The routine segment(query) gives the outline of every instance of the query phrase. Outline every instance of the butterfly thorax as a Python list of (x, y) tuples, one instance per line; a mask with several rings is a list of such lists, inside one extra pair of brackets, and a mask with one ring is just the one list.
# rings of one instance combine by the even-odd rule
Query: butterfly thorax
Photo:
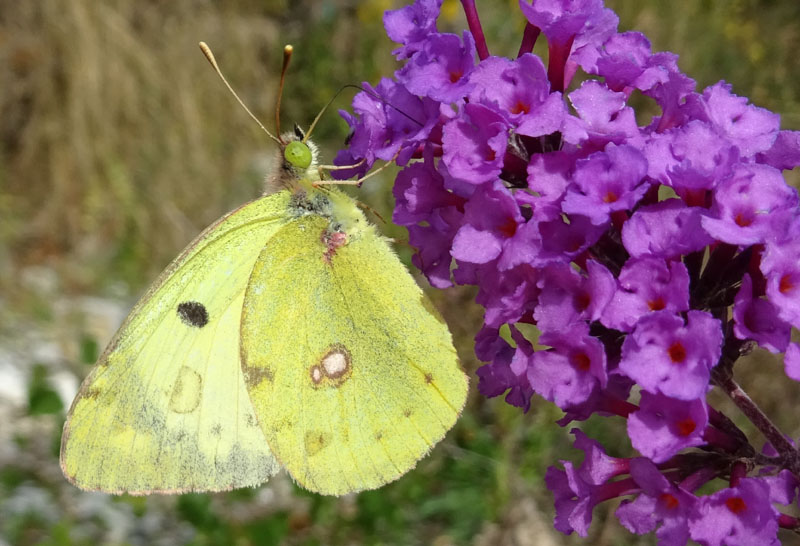
[(289, 210), (291, 215), (297, 218), (310, 215), (319, 216), (328, 219), (328, 226), (322, 238), (331, 242), (333, 246), (338, 247), (360, 238), (366, 231), (373, 229), (352, 198), (338, 189), (329, 186), (315, 187), (309, 179), (302, 179), (297, 181), (297, 187), (292, 191), (289, 203)]

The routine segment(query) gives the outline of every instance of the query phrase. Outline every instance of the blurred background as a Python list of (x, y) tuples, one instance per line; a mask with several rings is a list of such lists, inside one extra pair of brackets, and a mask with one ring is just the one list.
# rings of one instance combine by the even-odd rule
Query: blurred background
[[(240, 203), (258, 196), (275, 147), (232, 99), (201, 54), (196, 42), (208, 41), (231, 84), (266, 125), (271, 128), (283, 44), (296, 46), (281, 110), (285, 128), (293, 122), (306, 126), (342, 85), (377, 81), (397, 68), (380, 22), (383, 11), (403, 4), (386, 0), (191, 0), (176, 2), (149, 0), (42, 0), (31, 2), (0, 1), (0, 546), (38, 544), (479, 544), (655, 544), (653, 537), (633, 538), (608, 514), (617, 504), (598, 508), (588, 541), (552, 532), (552, 498), (542, 482), (547, 466), (572, 455), (570, 434), (553, 423), (561, 413), (537, 399), (528, 414), (477, 394), (472, 339), (482, 320), (469, 288), (430, 293), (448, 321), (472, 383), (470, 402), (456, 427), (416, 469), (381, 490), (328, 499), (301, 491), (282, 473), (262, 487), (223, 494), (140, 498), (82, 492), (65, 482), (58, 466), (58, 447), (65, 413), (80, 383), (136, 299), (161, 270), (202, 228)], [(665, 0), (605, 0), (621, 17), (620, 29), (645, 31), (656, 49), (678, 52), (681, 66), (702, 88), (723, 78), (758, 105), (782, 114), (783, 128), (800, 129), (800, 4), (795, 0), (709, 0), (677, 3)], [(742, 381), (770, 415), (797, 438), (797, 390), (771, 379), (781, 366), (770, 360), (759, 376), (746, 366)], [(477, 2), (492, 53), (514, 56), (525, 24), (515, 0)], [(322, 120), (314, 135), (328, 161), (342, 145), (348, 128), (334, 110), (347, 107), (353, 92), (345, 90)], [(387, 170), (355, 194), (385, 218), (392, 217), (391, 172)], [(446, 0), (439, 29), (460, 33), (464, 25), (459, 2)], [(619, 438), (621, 423), (601, 419), (583, 424), (597, 438)], [(384, 233), (402, 240), (404, 232), (383, 224)], [(620, 455), (630, 455), (628, 446), (612, 440)], [(397, 250), (408, 264), (411, 250), (400, 244)]]

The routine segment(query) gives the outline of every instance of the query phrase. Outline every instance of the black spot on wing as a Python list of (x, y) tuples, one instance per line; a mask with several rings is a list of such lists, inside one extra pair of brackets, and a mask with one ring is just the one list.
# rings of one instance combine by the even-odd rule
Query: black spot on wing
[(187, 301), (179, 304), (177, 308), (178, 315), (183, 323), (190, 326), (201, 328), (208, 324), (209, 320), (209, 316), (206, 307), (201, 303), (193, 301)]

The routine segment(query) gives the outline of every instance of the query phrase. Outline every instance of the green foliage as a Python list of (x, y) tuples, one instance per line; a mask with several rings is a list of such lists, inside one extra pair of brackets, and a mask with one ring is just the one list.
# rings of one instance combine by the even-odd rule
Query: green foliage
[(47, 367), (40, 365), (35, 365), (32, 371), (32, 375), (29, 386), (28, 399), (28, 415), (54, 414), (59, 413), (63, 410), (64, 406), (59, 396), (52, 388), (49, 381)]

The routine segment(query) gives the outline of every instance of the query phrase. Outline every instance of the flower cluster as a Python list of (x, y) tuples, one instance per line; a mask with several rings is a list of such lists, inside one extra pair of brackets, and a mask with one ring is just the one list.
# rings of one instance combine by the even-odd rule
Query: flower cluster
[[(599, 444), (575, 428), (575, 447), (586, 453), (581, 467), (565, 462), (548, 470), (547, 483), (555, 497), (557, 530), (587, 535), (593, 507), (603, 500), (625, 497), (615, 515), (632, 533), (656, 532), (661, 544), (682, 545), (690, 538), (707, 545), (776, 543), (778, 527), (798, 529), (800, 521), (780, 512), (778, 505), (796, 503), (800, 460), (795, 447), (741, 390), (732, 377), (733, 363), (756, 345), (783, 356), (788, 377), (800, 381), (800, 346), (790, 341), (791, 326), (800, 327), (800, 218), (797, 192), (786, 183), (781, 172), (800, 164), (800, 132), (780, 130), (778, 115), (748, 103), (723, 81), (698, 92), (692, 79), (680, 72), (674, 53), (654, 53), (642, 33), (617, 31), (618, 17), (596, 0), (519, 0), (527, 23), (517, 59), (490, 56), (473, 0), (462, 0), (470, 29), (459, 36), (436, 31), (441, 0), (417, 0), (414, 4), (385, 14), (388, 37), (401, 45), (393, 54), (404, 64), (393, 76), (355, 96), (352, 113), (342, 112), (352, 129), (348, 148), (338, 155), (336, 164), (356, 166), (348, 174), (363, 174), (379, 159), (403, 166), (394, 184), (394, 221), (408, 228), (415, 264), (436, 288), (468, 283), (479, 287), (477, 301), (485, 308), (484, 325), (476, 337), (476, 355), (487, 364), (478, 370), (480, 391), (527, 410), (534, 392), (565, 411), (561, 425), (597, 415), (626, 418), (629, 440), (639, 457), (614, 459)], [(725, 391), (770, 441), (760, 450), (705, 398), (712, 387)], [(647, 97), (661, 112), (641, 126), (628, 99), (635, 93)], [(547, 39), (548, 64), (531, 52), (538, 38)], [(716, 493), (699, 496), (697, 488), (724, 480)], [(537, 340), (524, 333), (532, 323), (540, 333)], [(587, 78), (570, 87), (579, 68)]]

